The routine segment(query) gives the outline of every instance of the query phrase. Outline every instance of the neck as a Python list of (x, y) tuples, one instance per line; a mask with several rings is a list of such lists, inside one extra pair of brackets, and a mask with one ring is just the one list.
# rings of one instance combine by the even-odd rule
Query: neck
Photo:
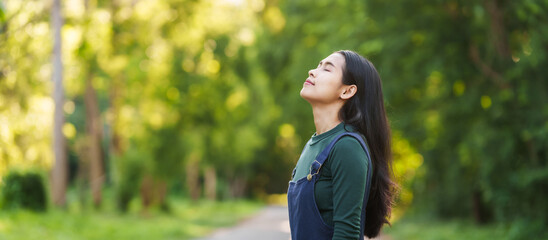
[(314, 121), (316, 129), (316, 134), (319, 135), (328, 131), (332, 129), (338, 125), (341, 121), (338, 116), (340, 108), (343, 106), (338, 104), (334, 104), (332, 105), (312, 106), (314, 118)]

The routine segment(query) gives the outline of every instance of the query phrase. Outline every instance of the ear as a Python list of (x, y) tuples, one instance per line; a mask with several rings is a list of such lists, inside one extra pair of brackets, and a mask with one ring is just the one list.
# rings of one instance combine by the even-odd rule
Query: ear
[(355, 85), (345, 85), (342, 90), (343, 90), (341, 94), (340, 93), (340, 98), (344, 100), (350, 99), (352, 97), (356, 94), (357, 90), (357, 86)]

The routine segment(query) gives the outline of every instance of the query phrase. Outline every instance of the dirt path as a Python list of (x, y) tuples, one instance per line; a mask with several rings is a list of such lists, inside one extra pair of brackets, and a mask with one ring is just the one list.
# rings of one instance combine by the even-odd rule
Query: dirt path
[(263, 209), (253, 217), (248, 219), (233, 227), (219, 229), (209, 236), (208, 237), (199, 239), (200, 240), (258, 240), (256, 239), (265, 240), (290, 240), (290, 233), (287, 208), (279, 206), (268, 206)]
[[(256, 239), (265, 240), (290, 240), (290, 232), (287, 207), (275, 206), (268, 206), (261, 210), (259, 213), (235, 226), (230, 228), (225, 228), (219, 229), (209, 236), (204, 238), (196, 239), (199, 240), (258, 240)], [(374, 239), (375, 240), (391, 240), (388, 236), (384, 235)]]

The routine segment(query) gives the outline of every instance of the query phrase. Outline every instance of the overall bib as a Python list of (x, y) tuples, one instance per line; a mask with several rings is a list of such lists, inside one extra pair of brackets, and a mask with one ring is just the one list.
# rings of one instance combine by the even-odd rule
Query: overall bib
[(352, 136), (358, 140), (366, 152), (368, 163), (366, 188), (362, 207), (360, 227), (360, 240), (364, 240), (365, 218), (365, 211), (370, 189), (372, 165), (368, 148), (360, 135), (356, 133), (346, 132), (335, 137), (327, 146), (316, 158), (311, 167), (308, 175), (296, 181), (290, 181), (287, 195), (288, 199), (288, 206), (291, 235), (292, 240), (331, 240), (334, 233), (334, 228), (324, 223), (316, 204), (314, 194), (314, 187), (316, 182), (319, 178), (319, 173), (322, 166), (327, 159), (332, 148), (339, 139), (344, 136)]

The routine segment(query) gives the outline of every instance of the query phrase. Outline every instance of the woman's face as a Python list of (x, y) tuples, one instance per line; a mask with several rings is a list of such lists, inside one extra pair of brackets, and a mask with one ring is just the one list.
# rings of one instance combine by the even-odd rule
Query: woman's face
[(330, 104), (339, 101), (341, 95), (345, 90), (345, 86), (342, 82), (343, 68), (345, 65), (345, 59), (343, 55), (339, 53), (333, 53), (321, 61), (316, 69), (309, 70), (309, 76), (304, 83), (300, 95), (306, 100), (312, 104)]

